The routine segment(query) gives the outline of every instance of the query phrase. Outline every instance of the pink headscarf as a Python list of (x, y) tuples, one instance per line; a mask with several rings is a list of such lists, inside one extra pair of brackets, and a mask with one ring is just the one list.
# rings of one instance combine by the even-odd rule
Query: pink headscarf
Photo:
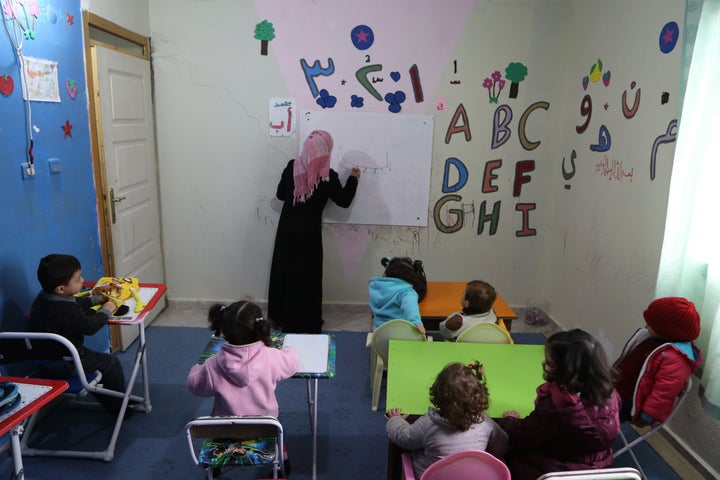
[(305, 141), (299, 158), (295, 161), (293, 166), (294, 186), (293, 204), (302, 203), (311, 197), (319, 182), (329, 180), (330, 158), (334, 143), (332, 137), (327, 131), (321, 130), (316, 130), (311, 132)]

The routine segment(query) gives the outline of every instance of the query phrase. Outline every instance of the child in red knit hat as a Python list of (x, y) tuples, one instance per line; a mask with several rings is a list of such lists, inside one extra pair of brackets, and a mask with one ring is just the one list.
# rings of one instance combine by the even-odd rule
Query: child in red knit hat
[(676, 398), (682, 390), (689, 376), (698, 368), (702, 361), (701, 352), (693, 342), (700, 334), (700, 317), (693, 303), (683, 297), (665, 297), (653, 300), (643, 314), (647, 326), (640, 329), (630, 338), (613, 368), (615, 387), (623, 400), (619, 418), (623, 421), (630, 421), (639, 426), (644, 426), (663, 422), (671, 412)]

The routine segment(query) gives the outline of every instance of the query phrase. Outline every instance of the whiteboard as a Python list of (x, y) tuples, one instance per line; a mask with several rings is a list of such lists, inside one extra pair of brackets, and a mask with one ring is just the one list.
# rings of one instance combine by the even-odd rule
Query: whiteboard
[(300, 148), (311, 131), (320, 129), (328, 131), (335, 141), (330, 165), (339, 175), (343, 185), (355, 165), (362, 171), (357, 192), (352, 204), (348, 209), (341, 208), (330, 201), (325, 209), (323, 221), (329, 223), (411, 226), (427, 226), (431, 168), (434, 119), (428, 115), (406, 115), (386, 113), (323, 111), (303, 111), (298, 125)]

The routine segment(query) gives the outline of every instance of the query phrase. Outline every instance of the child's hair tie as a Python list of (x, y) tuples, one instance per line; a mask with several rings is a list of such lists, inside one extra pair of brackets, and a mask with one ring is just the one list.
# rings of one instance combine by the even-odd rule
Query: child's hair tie
[(476, 360), (474, 363), (471, 363), (467, 365), (467, 366), (476, 377), (483, 382), (484, 382), (484, 377), (483, 364)]
[(222, 312), (224, 311), (226, 307), (225, 305), (221, 305), (219, 311)]
[(255, 320), (255, 323), (258, 323), (264, 319), (261, 315), (259, 318), (258, 316)]

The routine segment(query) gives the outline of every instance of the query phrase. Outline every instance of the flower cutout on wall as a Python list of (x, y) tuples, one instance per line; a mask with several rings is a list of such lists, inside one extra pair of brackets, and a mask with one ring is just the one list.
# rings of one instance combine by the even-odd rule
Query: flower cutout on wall
[(489, 98), (489, 103), (498, 103), (498, 98), (500, 93), (505, 85), (506, 81), (502, 79), (502, 74), (497, 70), (492, 73), (491, 77), (486, 77), (483, 82), (483, 87), (488, 90)]
[(356, 95), (351, 95), (351, 107), (356, 108), (362, 108), (364, 105), (364, 98), (360, 96)]
[(388, 110), (393, 113), (397, 113), (401, 111), (401, 104), (406, 100), (406, 96), (404, 92), (400, 91), (396, 91), (395, 93), (390, 93), (386, 94), (384, 98), (387, 103), (389, 103)]
[(337, 101), (337, 97), (330, 95), (326, 89), (322, 89), (319, 93), (319, 98), (316, 99), (316, 103), (324, 109), (327, 108), (333, 108)]

